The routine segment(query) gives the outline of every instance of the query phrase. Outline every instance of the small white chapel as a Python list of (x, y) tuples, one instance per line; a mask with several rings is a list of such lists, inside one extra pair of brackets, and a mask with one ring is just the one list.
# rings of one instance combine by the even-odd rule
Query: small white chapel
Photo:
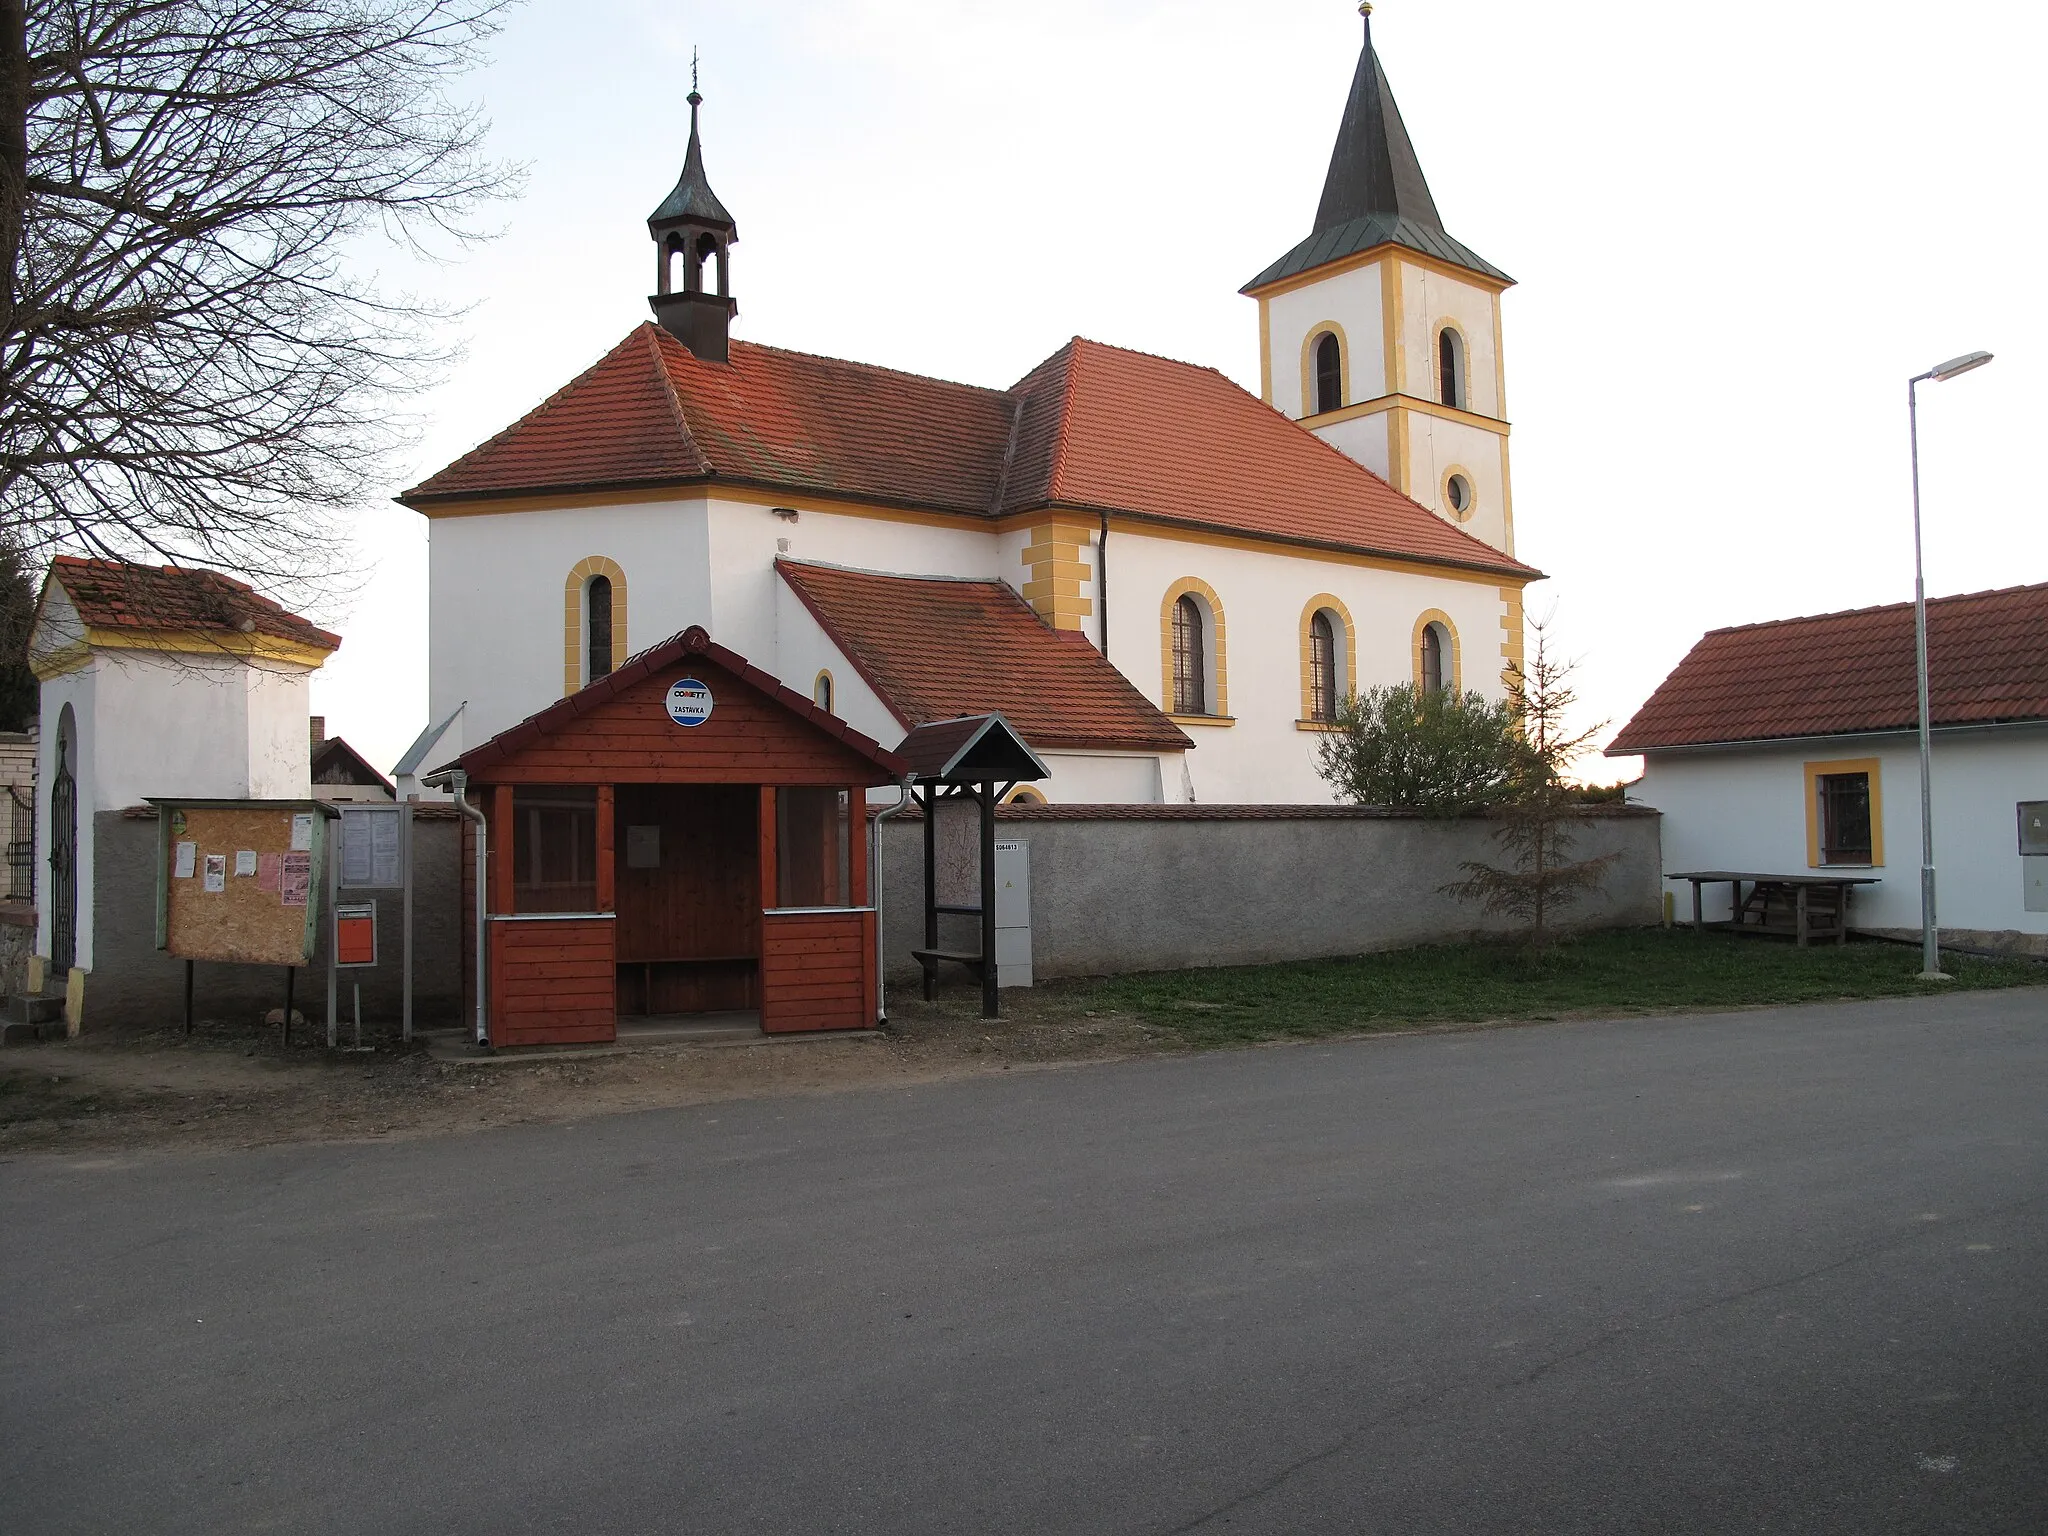
[(1523, 588), (1541, 574), (1515, 558), (1500, 303), (1511, 279), (1447, 233), (1372, 43), (1370, 20), (1312, 229), (1241, 290), (1255, 302), (1262, 352), (1260, 397), (1213, 370), (1076, 337), (1007, 390), (973, 387), (737, 338), (736, 222), (707, 180), (696, 91), (682, 177), (647, 222), (657, 256), (652, 316), (526, 416), (398, 498), (429, 521), (431, 718), (448, 727), (424, 750), (447, 762), (693, 625), (886, 747), (928, 722), (999, 711), (1042, 757), (1051, 776), (1014, 794), (1059, 803), (1280, 804), (1328, 802), (1314, 749), (1346, 693), (1398, 682), (1500, 695), (1523, 646)]

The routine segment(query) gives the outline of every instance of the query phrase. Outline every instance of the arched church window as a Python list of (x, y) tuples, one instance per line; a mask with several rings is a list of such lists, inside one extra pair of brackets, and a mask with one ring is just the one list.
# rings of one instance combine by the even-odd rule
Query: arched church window
[(1341, 345), (1335, 333), (1325, 333), (1315, 345), (1315, 413), (1320, 414), (1341, 409), (1343, 404)]
[(1432, 623), (1425, 626), (1422, 634), (1421, 659), (1422, 685), (1425, 692), (1442, 692), (1447, 685), (1446, 656), (1447, 647), (1441, 625)]
[(820, 670), (814, 682), (814, 702), (817, 707), (829, 713), (834, 710), (834, 685), (831, 673), (827, 670)]
[(587, 681), (593, 683), (610, 674), (614, 669), (613, 644), (613, 592), (611, 580), (602, 574), (590, 578), (587, 586), (585, 604)]
[(1337, 693), (1337, 664), (1335, 627), (1327, 611), (1319, 611), (1311, 618), (1309, 670), (1310, 720), (1317, 722), (1329, 722), (1335, 718)]
[(1192, 596), (1183, 595), (1175, 602), (1172, 618), (1172, 637), (1173, 713), (1199, 715), (1207, 710), (1204, 622), (1200, 607)]
[(1441, 329), (1438, 342), (1440, 399), (1442, 404), (1458, 409), (1468, 409), (1465, 350), (1462, 337), (1453, 327), (1446, 326)]

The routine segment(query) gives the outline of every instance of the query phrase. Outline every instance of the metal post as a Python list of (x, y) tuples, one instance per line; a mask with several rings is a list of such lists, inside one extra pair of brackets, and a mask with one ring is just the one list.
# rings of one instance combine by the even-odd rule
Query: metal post
[(978, 788), (980, 820), (980, 913), (983, 995), (983, 1018), (993, 1019), (999, 1017), (999, 982), (996, 955), (995, 788), (994, 782), (984, 782)]
[(1931, 785), (1931, 717), (1926, 608), (1922, 552), (1921, 505), (1917, 436), (1917, 384), (1930, 375), (1922, 375), (1909, 380), (1909, 430), (1911, 457), (1915, 575), (1915, 607), (1921, 807), (1922, 855), (1921, 884), (1923, 967), (1920, 979), (1933, 980), (1949, 979), (1940, 969), (1937, 916)]
[(403, 806), (401, 830), (401, 875), (404, 887), (403, 930), (402, 1037), (407, 1044), (413, 1039), (414, 978), (414, 843), (415, 797), (409, 797)]
[(282, 1024), (282, 1044), (286, 1047), (290, 1046), (294, 999), (296, 968), (288, 966)]
[(185, 963), (184, 988), (184, 999), (185, 1011), (184, 1032), (189, 1036), (194, 1032), (194, 962), (188, 958)]
[[(924, 857), (925, 947), (928, 953), (937, 950), (939, 929), (936, 886), (937, 808), (937, 791), (935, 785), (927, 785), (923, 792), (924, 826)], [(935, 1000), (937, 960), (928, 958), (923, 964), (923, 991), (926, 1002)]]

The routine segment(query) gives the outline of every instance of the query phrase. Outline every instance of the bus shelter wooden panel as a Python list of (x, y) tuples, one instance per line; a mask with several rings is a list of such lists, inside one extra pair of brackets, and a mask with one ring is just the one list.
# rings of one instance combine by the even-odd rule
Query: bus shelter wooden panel
[(493, 1044), (508, 1045), (610, 1042), (616, 1035), (615, 968), (615, 921), (608, 917), (522, 919), (499, 917), (490, 921), (491, 955), (488, 1000)]
[(876, 1015), (874, 952), (876, 939), (875, 914), (871, 911), (768, 913), (764, 919), (763, 975), (761, 1025), (765, 1033), (863, 1029), (872, 1026)]

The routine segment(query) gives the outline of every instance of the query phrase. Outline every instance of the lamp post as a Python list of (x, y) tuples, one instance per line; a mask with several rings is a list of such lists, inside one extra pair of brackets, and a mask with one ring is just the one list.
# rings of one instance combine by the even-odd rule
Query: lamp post
[(1926, 606), (1922, 554), (1921, 517), (1917, 432), (1917, 385), (1925, 381), (1945, 382), (1993, 361), (1992, 353), (1976, 351), (1952, 359), (1909, 380), (1909, 430), (1911, 446), (1915, 572), (1915, 599), (1922, 848), (1921, 884), (1923, 967), (1918, 979), (1932, 981), (1950, 979), (1940, 968), (1937, 928), (1931, 785), (1931, 725)]

